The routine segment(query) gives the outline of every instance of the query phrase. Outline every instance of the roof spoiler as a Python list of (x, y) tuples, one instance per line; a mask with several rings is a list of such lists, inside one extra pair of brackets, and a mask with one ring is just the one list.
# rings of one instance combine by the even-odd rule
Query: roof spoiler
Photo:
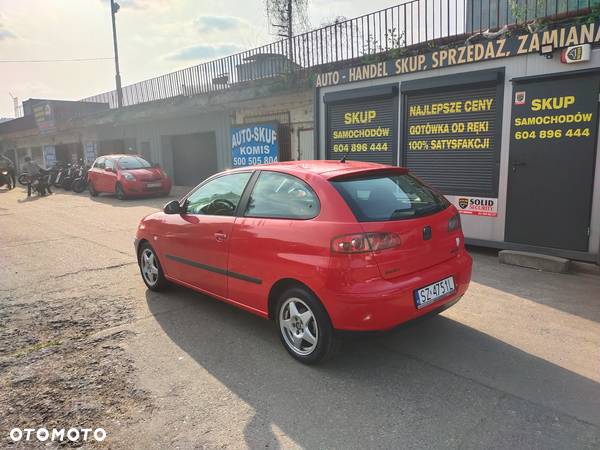
[(409, 169), (402, 167), (385, 167), (381, 168), (367, 168), (354, 170), (350, 172), (345, 172), (334, 175), (329, 178), (329, 181), (338, 181), (352, 179), (356, 179), (367, 178), (376, 176), (397, 175), (401, 175), (409, 173)]

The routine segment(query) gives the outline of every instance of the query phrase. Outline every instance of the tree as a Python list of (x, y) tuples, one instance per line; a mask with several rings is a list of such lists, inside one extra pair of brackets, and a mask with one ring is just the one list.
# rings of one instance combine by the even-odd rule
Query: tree
[(293, 49), (293, 44), (292, 40), (295, 29), (304, 29), (308, 28), (308, 15), (307, 13), (309, 0), (265, 0), (266, 12), (271, 26), (276, 29), (276, 35), (288, 40), (288, 58), (292, 61), (294, 60)]

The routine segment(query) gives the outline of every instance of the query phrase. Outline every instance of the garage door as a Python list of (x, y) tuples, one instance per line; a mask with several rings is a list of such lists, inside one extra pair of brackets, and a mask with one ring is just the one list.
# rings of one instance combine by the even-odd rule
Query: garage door
[(217, 172), (217, 160), (216, 137), (214, 132), (207, 132), (205, 133), (196, 133), (192, 134), (171, 136), (171, 144), (173, 159), (174, 181), (175, 185), (186, 186), (195, 186), (208, 177)]
[(381, 87), (347, 91), (326, 95), (324, 99), (326, 106), (327, 139), (326, 158), (338, 160), (346, 155), (347, 159), (397, 165), (397, 113), (398, 107), (397, 86), (383, 86)]
[(427, 182), (445, 194), (497, 197), (498, 183), (498, 164), (500, 148), (501, 112), (502, 95), (496, 83), (479, 85), (475, 87), (454, 87), (406, 94), (405, 125), (405, 138), (403, 148), (404, 162), (410, 169)]

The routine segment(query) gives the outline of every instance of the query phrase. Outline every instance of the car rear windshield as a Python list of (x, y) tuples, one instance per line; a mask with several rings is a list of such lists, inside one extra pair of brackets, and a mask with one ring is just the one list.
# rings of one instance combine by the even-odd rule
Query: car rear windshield
[(134, 156), (126, 156), (128, 157), (123, 157), (118, 160), (118, 165), (121, 170), (127, 170), (145, 168), (150, 168), (151, 164), (147, 161), (142, 158)]
[(391, 174), (382, 174), (332, 181), (333, 185), (344, 199), (353, 212), (357, 220), (361, 222), (384, 221), (390, 221), (414, 218), (435, 213), (448, 207), (449, 203), (442, 195), (438, 194), (411, 175), (405, 174), (389, 173)]

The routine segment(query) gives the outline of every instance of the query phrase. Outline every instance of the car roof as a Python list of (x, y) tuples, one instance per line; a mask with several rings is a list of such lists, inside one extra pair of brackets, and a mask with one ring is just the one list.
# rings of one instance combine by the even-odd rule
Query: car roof
[(136, 154), (109, 154), (105, 155), (102, 155), (97, 158), (113, 158), (132, 157), (139, 157), (143, 159), (140, 155)]
[(327, 179), (342, 177), (361, 174), (365, 175), (372, 172), (377, 172), (387, 170), (406, 174), (409, 170), (403, 167), (393, 166), (383, 164), (348, 160), (342, 162), (338, 160), (303, 160), (301, 161), (290, 161), (259, 165), (241, 168), (237, 170), (246, 170), (250, 169), (257, 170), (272, 170), (292, 173), (297, 175), (306, 174), (315, 174)]

